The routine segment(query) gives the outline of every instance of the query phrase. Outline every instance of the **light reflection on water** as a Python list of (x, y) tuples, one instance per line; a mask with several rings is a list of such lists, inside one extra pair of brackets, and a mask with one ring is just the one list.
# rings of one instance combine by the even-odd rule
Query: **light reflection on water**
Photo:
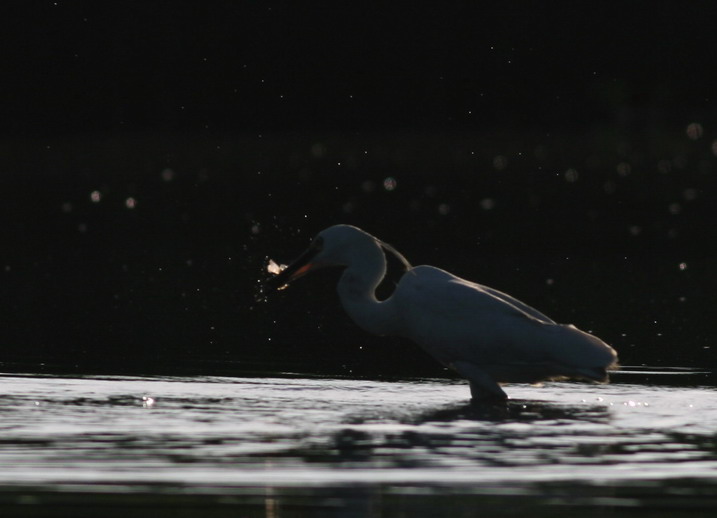
[(53, 377), (0, 375), (0, 496), (15, 487), (24, 490), (97, 492), (99, 487), (132, 494), (160, 484), (185, 495), (202, 491), (223, 494), (255, 488), (284, 488), (282, 495), (308, 493), (339, 487), (365, 487), (378, 487), (377, 491), (405, 491), (412, 487), (445, 495), (450, 493), (499, 495), (503, 492), (546, 495), (549, 488), (561, 487), (568, 494), (588, 495), (593, 503), (606, 496), (596, 489), (610, 486), (612, 497), (618, 489), (641, 487), (644, 494), (634, 505), (680, 487), (682, 494), (694, 499), (717, 488), (717, 400), (714, 387), (621, 383), (604, 386), (552, 382), (541, 388), (516, 385), (509, 388), (512, 401), (497, 407), (471, 407), (466, 386), (460, 381), (442, 380), (387, 381), (284, 377), (226, 378)]

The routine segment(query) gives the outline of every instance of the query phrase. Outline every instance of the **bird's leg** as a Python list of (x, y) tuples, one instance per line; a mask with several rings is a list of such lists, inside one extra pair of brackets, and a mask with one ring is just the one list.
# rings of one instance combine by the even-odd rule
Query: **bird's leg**
[(507, 395), (497, 383), (494, 386), (487, 390), (485, 385), (476, 384), (473, 380), (469, 381), (470, 385), (472, 402), (487, 402), (504, 401), (509, 398)]
[(476, 401), (496, 400), (503, 401), (507, 399), (507, 395), (502, 389), (499, 384), (495, 382), (491, 376), (481, 369), (473, 364), (466, 362), (454, 362), (451, 365), (459, 374), (469, 380), (472, 399)]

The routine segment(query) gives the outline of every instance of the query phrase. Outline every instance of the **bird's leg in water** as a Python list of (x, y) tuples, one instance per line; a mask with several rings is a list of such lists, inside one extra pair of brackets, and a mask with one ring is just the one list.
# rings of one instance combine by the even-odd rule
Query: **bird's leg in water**
[(471, 397), (471, 403), (487, 403), (502, 402), (508, 400), (507, 395), (500, 386), (496, 386), (496, 390), (486, 390), (483, 385), (479, 385), (472, 381), (470, 381)]
[(475, 401), (485, 401), (489, 400), (498, 401), (503, 401), (507, 399), (507, 395), (498, 384), (494, 381), (492, 377), (475, 365), (467, 362), (454, 362), (451, 365), (459, 374), (469, 380), (472, 399)]

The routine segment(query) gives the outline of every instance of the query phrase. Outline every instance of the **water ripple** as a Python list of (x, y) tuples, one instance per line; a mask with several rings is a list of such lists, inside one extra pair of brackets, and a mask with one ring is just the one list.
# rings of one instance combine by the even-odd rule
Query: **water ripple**
[(465, 384), (450, 380), (385, 381), (287, 378), (167, 378), (3, 376), (4, 395), (0, 396), (0, 487), (47, 485), (66, 487), (102, 483), (127, 490), (158, 483), (207, 488), (360, 484), (438, 486), (456, 488), (534, 487), (538, 484), (617, 484), (657, 482), (661, 491), (681, 480), (694, 480), (696, 488), (717, 481), (717, 399), (712, 386), (668, 386), (622, 383), (606, 386), (554, 383), (538, 388), (516, 385), (510, 392), (520, 398), (498, 407), (470, 405)]

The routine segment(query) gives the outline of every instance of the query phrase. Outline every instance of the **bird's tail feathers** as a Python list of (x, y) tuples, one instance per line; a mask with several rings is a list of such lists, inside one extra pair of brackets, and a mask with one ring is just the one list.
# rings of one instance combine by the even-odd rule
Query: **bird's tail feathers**
[(553, 357), (561, 363), (571, 367), (583, 377), (600, 382), (607, 381), (607, 370), (617, 368), (617, 355), (614, 349), (594, 335), (582, 331), (571, 325), (559, 325), (554, 327), (554, 331), (560, 335), (559, 339), (552, 341)]

